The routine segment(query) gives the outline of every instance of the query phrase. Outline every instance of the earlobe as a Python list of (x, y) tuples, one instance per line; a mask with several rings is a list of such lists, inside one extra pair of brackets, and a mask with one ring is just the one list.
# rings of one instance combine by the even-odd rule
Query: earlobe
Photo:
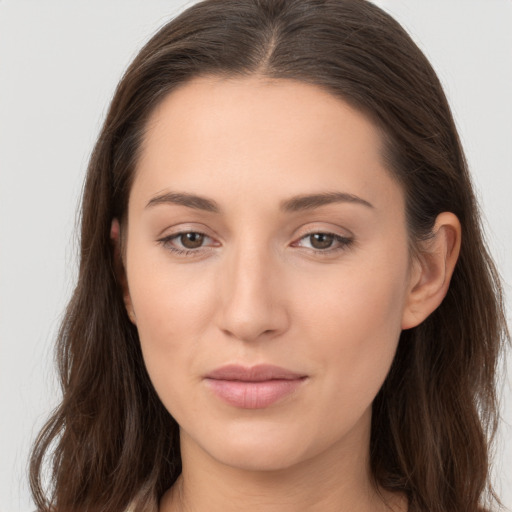
[(136, 319), (129, 291), (123, 257), (122, 240), (121, 227), (117, 218), (113, 218), (111, 225), (110, 237), (113, 247), (113, 265), (117, 281), (119, 284), (122, 290), (124, 305), (130, 320), (136, 326)]
[(437, 216), (433, 231), (433, 236), (425, 242), (421, 242), (419, 254), (412, 266), (410, 286), (402, 318), (402, 329), (407, 329), (417, 326), (422, 322), (440, 305), (447, 293), (452, 275), (459, 255), (461, 242), (461, 226), (457, 216), (450, 212), (443, 212)]

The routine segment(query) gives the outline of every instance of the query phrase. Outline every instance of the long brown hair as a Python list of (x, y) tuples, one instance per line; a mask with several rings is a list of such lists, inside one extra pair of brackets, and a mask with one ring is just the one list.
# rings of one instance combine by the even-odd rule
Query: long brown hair
[[(439, 81), (429, 62), (400, 25), (382, 10), (365, 0), (205, 0), (192, 6), (161, 29), (139, 53), (120, 81), (90, 160), (82, 202), (80, 264), (78, 281), (60, 330), (57, 351), (63, 399), (35, 442), (31, 463), (31, 487), (38, 510), (80, 511), (123, 511), (130, 502), (139, 510), (154, 510), (162, 494), (177, 479), (181, 469), (178, 426), (157, 397), (144, 366), (138, 336), (125, 311), (114, 267), (110, 231), (112, 218), (124, 218), (145, 123), (157, 104), (178, 86), (200, 75), (247, 76), (252, 75), (299, 80), (321, 87), (368, 115), (384, 134), (387, 166), (405, 190), (408, 225), (412, 244), (429, 236), (437, 215), (446, 210), (456, 214), (462, 225), (462, 248), (448, 293), (440, 307), (418, 327), (403, 331), (392, 367), (372, 407), (371, 467), (375, 483), (387, 490), (405, 492), (412, 510), (435, 512), (482, 510), (489, 485), (489, 446), (497, 424), (495, 384), (498, 355), (508, 337), (498, 275), (483, 240), (478, 211), (465, 159), (449, 107)], [(44, 474), (50, 475), (49, 487), (43, 486)]]

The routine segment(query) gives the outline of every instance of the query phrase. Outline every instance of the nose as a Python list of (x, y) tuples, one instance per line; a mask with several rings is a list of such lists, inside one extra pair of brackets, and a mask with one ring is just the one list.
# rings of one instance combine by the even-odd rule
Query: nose
[(265, 249), (255, 250), (246, 245), (244, 249), (238, 250), (234, 249), (224, 262), (223, 270), (219, 274), (219, 326), (226, 334), (242, 341), (251, 342), (261, 339), (273, 338), (284, 332), (288, 328), (289, 319), (285, 301), (285, 292), (279, 271), (279, 265)]

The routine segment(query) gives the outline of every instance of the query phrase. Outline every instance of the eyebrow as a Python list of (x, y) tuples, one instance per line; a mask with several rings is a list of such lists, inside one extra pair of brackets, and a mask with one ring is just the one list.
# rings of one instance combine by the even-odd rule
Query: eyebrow
[[(328, 204), (337, 203), (352, 203), (361, 205), (370, 208), (375, 208), (372, 204), (365, 200), (355, 195), (341, 192), (323, 192), (325, 193), (305, 194), (292, 197), (280, 203), (280, 210), (285, 213), (290, 213), (315, 209)], [(147, 203), (146, 208), (162, 204), (176, 204), (191, 208), (219, 214), (223, 211), (215, 200), (189, 193), (172, 192), (168, 192), (154, 197)]]

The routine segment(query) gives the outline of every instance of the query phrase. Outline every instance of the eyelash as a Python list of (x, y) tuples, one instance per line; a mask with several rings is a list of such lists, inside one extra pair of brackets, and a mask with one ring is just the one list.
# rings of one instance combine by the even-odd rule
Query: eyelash
[[(321, 256), (328, 256), (347, 249), (353, 244), (353, 239), (341, 236), (334, 233), (321, 231), (312, 231), (302, 236), (299, 241), (317, 234), (325, 235), (333, 237), (333, 242), (338, 242), (339, 246), (334, 248), (328, 248), (324, 250), (318, 249), (308, 249), (312, 252)], [(183, 231), (157, 240), (164, 248), (179, 256), (188, 256), (197, 255), (202, 250), (210, 248), (201, 247), (194, 249), (181, 249), (170, 245), (171, 240), (179, 239), (182, 235), (193, 233), (193, 234), (202, 235), (207, 238), (211, 238), (204, 233), (196, 231)]]

